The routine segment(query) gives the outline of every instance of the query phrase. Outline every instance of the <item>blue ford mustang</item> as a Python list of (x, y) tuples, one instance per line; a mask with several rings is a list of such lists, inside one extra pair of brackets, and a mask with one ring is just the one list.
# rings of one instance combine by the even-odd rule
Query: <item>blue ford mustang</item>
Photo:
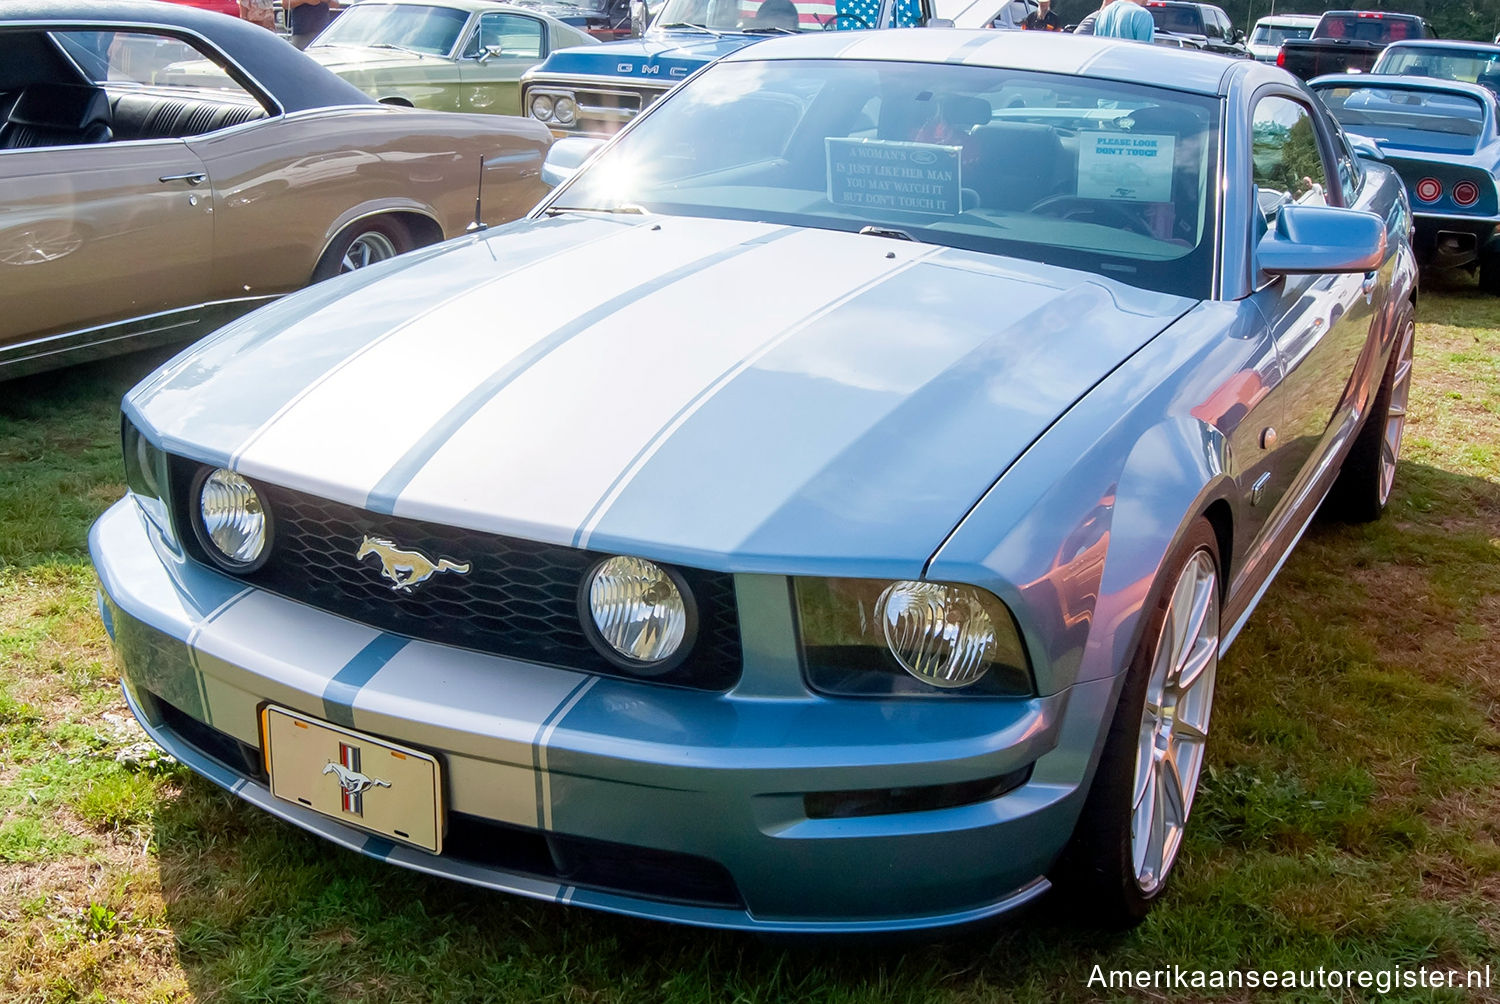
[(999, 915), (1057, 886), (1087, 899), (1092, 919), (1129, 924), (1160, 898), (1179, 849), (1205, 755), (1218, 662), (1324, 498), (1351, 519), (1375, 518), (1390, 494), (1410, 382), (1415, 284), (1407, 195), (1393, 170), (1356, 159), (1319, 101), (1275, 67), (1112, 40), (927, 30), (776, 39), (727, 57), (658, 103), (521, 222), (410, 254), (297, 294), (242, 319), (163, 366), (124, 400), (129, 495), (98, 520), (90, 543), (130, 705), (163, 748), (251, 803), (334, 842), (421, 871), (511, 892), (646, 917), (773, 932), (877, 931), (949, 925)]

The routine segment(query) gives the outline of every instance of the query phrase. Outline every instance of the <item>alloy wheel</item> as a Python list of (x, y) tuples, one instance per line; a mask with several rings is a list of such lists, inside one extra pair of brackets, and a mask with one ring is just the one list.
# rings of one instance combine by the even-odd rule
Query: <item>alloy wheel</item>
[(383, 233), (374, 230), (364, 232), (355, 237), (346, 250), (341, 261), (340, 273), (346, 273), (394, 257), (398, 252), (392, 240)]
[(1143, 893), (1151, 895), (1163, 884), (1177, 856), (1204, 760), (1220, 644), (1219, 593), (1215, 560), (1207, 550), (1199, 549), (1188, 559), (1173, 589), (1157, 643), (1140, 726), (1131, 803), (1131, 852), (1136, 880)]
[(1379, 501), (1382, 506), (1387, 502), (1394, 483), (1408, 406), (1413, 362), (1414, 322), (1408, 321), (1401, 331), (1396, 363), (1391, 388), (1380, 455), (1379, 488)]

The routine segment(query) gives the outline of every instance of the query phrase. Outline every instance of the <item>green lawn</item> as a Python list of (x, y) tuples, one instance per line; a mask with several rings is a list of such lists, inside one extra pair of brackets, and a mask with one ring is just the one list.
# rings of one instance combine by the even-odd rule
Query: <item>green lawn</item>
[[(1114, 938), (1071, 926), (1046, 910), (946, 943), (801, 946), (643, 923), (487, 893), (378, 864), (318, 841), (241, 804), (154, 753), (128, 719), (95, 607), (84, 537), (91, 519), (122, 492), (116, 406), (121, 393), (163, 357), (133, 357), (0, 386), (0, 999), (56, 1001), (276, 1000), (662, 1002), (1006, 1001), (1110, 996), (1087, 982), (1096, 965), (1104, 969), (1500, 967), (1500, 474), (1500, 303), (1461, 286), (1425, 295), (1419, 309), (1418, 370), (1404, 463), (1388, 517), (1369, 528), (1316, 523), (1267, 596), (1222, 668), (1209, 770), (1169, 901), (1135, 932)], [(1483, 993), (1399, 991), (1391, 999), (1500, 999), (1500, 986)], [(1307, 990), (1286, 999), (1327, 1000), (1329, 991)], [(1277, 997), (1234, 990), (1216, 999)], [(1137, 995), (1207, 998), (1209, 991)]]

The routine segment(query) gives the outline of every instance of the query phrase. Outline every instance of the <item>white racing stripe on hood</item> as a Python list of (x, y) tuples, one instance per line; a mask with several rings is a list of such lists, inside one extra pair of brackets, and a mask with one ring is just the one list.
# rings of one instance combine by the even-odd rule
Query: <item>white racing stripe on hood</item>
[(597, 505), (673, 422), (752, 358), (849, 293), (875, 285), (933, 251), (930, 247), (870, 240), (851, 255), (849, 234), (803, 231), (700, 271), (688, 282), (668, 286), (615, 311), (523, 371), (448, 439), (404, 487), (394, 511), (431, 520), (472, 522), (475, 513), (496, 514), (483, 529), (570, 545)]
[(363, 353), (286, 410), (243, 450), (237, 466), (246, 475), (360, 506), (384, 474), (474, 389), (574, 318), (669, 271), (766, 234), (771, 228), (758, 224), (725, 222), (696, 228), (689, 237), (666, 242), (647, 224), (581, 247), (564, 260), (528, 268), (453, 299)]

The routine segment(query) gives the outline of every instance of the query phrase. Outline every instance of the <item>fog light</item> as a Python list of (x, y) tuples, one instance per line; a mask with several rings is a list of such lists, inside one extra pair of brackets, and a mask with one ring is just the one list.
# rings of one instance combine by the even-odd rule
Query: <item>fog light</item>
[(198, 504), (196, 526), (201, 543), (212, 558), (223, 567), (236, 572), (250, 571), (260, 566), (268, 554), (269, 516), (254, 488), (242, 475), (220, 467), (200, 476), (197, 491)]
[(646, 559), (618, 556), (602, 561), (587, 578), (584, 595), (588, 615), (586, 623), (594, 628), (605, 655), (638, 675), (655, 676), (669, 671), (688, 648), (686, 642), (693, 626), (693, 613), (685, 588), (666, 569)]

